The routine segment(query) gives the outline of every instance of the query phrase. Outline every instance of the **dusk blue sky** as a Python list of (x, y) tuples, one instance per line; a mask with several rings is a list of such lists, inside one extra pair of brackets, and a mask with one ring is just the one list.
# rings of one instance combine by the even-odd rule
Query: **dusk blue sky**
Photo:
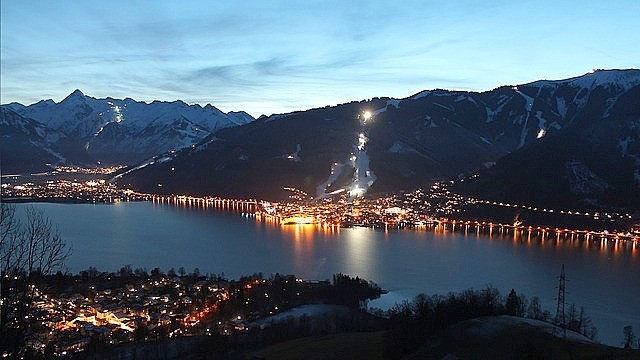
[(143, 101), (180, 99), (189, 103), (212, 104), (224, 111), (244, 110), (255, 116), (335, 104), (379, 96), (406, 97), (424, 89), (440, 88), (483, 91), (502, 85), (523, 83), (541, 79), (560, 79), (584, 74), (594, 68), (640, 68), (640, 1), (383, 1), (46, 1), (2, 0), (1, 5), (1, 103), (16, 101), (27, 104), (50, 98), (58, 102), (76, 88), (93, 97), (132, 98)]

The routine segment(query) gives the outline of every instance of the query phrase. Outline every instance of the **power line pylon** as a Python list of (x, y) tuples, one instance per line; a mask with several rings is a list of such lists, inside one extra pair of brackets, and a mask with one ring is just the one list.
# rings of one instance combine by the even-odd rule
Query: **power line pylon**
[(557, 308), (555, 318), (555, 325), (553, 332), (556, 333), (558, 325), (562, 328), (564, 333), (565, 339), (567, 327), (565, 313), (566, 279), (564, 267), (564, 264), (562, 264), (561, 271), (559, 278), (558, 292), (557, 299)]

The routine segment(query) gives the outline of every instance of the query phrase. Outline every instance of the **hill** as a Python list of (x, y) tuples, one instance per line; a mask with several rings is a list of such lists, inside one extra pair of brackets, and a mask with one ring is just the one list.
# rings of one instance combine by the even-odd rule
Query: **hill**
[[(422, 347), (417, 351), (403, 358), (408, 359), (630, 359), (640, 359), (640, 350), (626, 350), (594, 343), (578, 334), (569, 332), (567, 339), (550, 333), (550, 324), (534, 320), (507, 316), (494, 316), (477, 318), (461, 322), (449, 327), (440, 334), (427, 339)], [(348, 333), (302, 338), (273, 345), (251, 353), (247, 359), (381, 359), (398, 358), (398, 353), (394, 351), (387, 332), (371, 332), (367, 333)]]
[(575, 78), (554, 81), (546, 80), (515, 86), (505, 86), (486, 92), (472, 92), (429, 90), (404, 99), (380, 98), (299, 112), (263, 117), (247, 125), (219, 130), (196, 146), (171, 156), (167, 161), (147, 166), (124, 177), (120, 183), (143, 191), (184, 194), (208, 194), (275, 199), (287, 197), (282, 187), (296, 187), (314, 196), (322, 196), (341, 189), (349, 191), (367, 182), (368, 193), (395, 192), (425, 186), (435, 179), (446, 179), (481, 170), (480, 185), (461, 189), (477, 196), (511, 198), (567, 201), (593, 207), (633, 207), (640, 203), (634, 200), (640, 192), (640, 116), (637, 105), (640, 101), (640, 70), (600, 70)]

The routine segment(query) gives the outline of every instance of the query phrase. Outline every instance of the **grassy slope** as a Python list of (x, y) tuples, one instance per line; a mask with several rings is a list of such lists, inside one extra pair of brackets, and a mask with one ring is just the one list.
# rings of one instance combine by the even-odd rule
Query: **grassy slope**
[(599, 344), (565, 340), (545, 332), (534, 326), (524, 323), (518, 323), (506, 325), (500, 321), (500, 317), (484, 317), (461, 322), (450, 327), (440, 336), (433, 338), (408, 359), (441, 359), (446, 355), (450, 354), (462, 359), (640, 359), (640, 351), (630, 351)]
[[(640, 350), (626, 350), (598, 344), (569, 341), (556, 337), (528, 324), (514, 324), (510, 325), (498, 324), (490, 318), (479, 318), (453, 325), (440, 335), (429, 339), (422, 348), (410, 355), (406, 359), (441, 359), (449, 354), (462, 359), (640, 359)], [(365, 333), (348, 333), (302, 338), (273, 345), (249, 354), (246, 358), (283, 359), (384, 359), (386, 354), (390, 354), (391, 341), (387, 331)], [(493, 330), (488, 333), (486, 331), (487, 326)]]
[(383, 359), (384, 351), (390, 346), (390, 342), (384, 331), (366, 333), (354, 332), (319, 336), (315, 336), (288, 341), (270, 346), (250, 354), (247, 358), (254, 357), (268, 359), (280, 359), (284, 360), (291, 359), (319, 360), (326, 359)]

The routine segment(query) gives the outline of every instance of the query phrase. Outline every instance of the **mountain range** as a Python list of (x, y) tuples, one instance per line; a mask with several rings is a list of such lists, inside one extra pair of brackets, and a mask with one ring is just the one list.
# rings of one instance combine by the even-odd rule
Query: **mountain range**
[(5, 173), (45, 170), (52, 165), (68, 163), (83, 164), (134, 164), (160, 153), (175, 151), (195, 144), (219, 129), (249, 123), (255, 119), (245, 112), (231, 112), (226, 114), (212, 106), (189, 105), (181, 101), (167, 102), (155, 101), (150, 103), (138, 102), (128, 98), (122, 100), (110, 98), (98, 99), (84, 95), (80, 90), (76, 90), (58, 103), (51, 100), (44, 100), (28, 106), (17, 103), (1, 105), (0, 129), (2, 134), (2, 168)]
[(155, 157), (141, 163), (117, 179), (120, 184), (152, 193), (204, 194), (275, 199), (288, 197), (284, 187), (295, 187), (314, 197), (352, 188), (356, 178), (364, 178), (369, 185), (368, 194), (396, 192), (426, 186), (436, 179), (466, 178), (470, 173), (479, 175), (455, 186), (457, 191), (488, 199), (580, 208), (610, 208), (640, 210), (640, 69), (624, 70), (597, 70), (579, 77), (561, 80), (542, 80), (526, 84), (503, 86), (486, 92), (427, 90), (403, 99), (383, 97), (297, 112), (252, 118), (244, 113), (223, 114), (213, 107), (189, 106), (181, 102), (144, 104), (132, 100), (94, 99), (75, 92), (58, 104), (46, 100), (27, 107), (17, 104), (2, 105), (2, 126), (12, 129), (9, 137), (2, 128), (4, 160), (6, 138), (41, 157), (74, 159), (73, 151), (105, 161), (131, 164), (135, 161)]
[[(331, 183), (334, 189), (347, 186), (356, 170), (349, 158), (353, 156), (359, 133), (366, 132), (366, 149), (370, 170), (376, 175), (368, 193), (396, 192), (426, 186), (435, 179), (450, 179), (477, 172), (481, 175), (456, 187), (459, 191), (488, 199), (581, 208), (639, 208), (640, 199), (640, 70), (599, 70), (574, 78), (554, 81), (546, 80), (515, 86), (504, 86), (485, 92), (434, 90), (424, 91), (404, 99), (378, 98), (305, 111), (262, 117), (247, 125), (219, 130), (195, 147), (179, 153), (170, 161), (153, 164), (120, 179), (123, 184), (147, 191), (186, 194), (219, 194), (246, 197), (283, 198), (288, 194), (282, 187), (296, 187), (314, 196), (320, 195), (317, 187)], [(367, 125), (361, 125), (362, 114), (368, 111), (373, 115)], [(334, 173), (337, 168), (347, 169), (337, 178)]]

